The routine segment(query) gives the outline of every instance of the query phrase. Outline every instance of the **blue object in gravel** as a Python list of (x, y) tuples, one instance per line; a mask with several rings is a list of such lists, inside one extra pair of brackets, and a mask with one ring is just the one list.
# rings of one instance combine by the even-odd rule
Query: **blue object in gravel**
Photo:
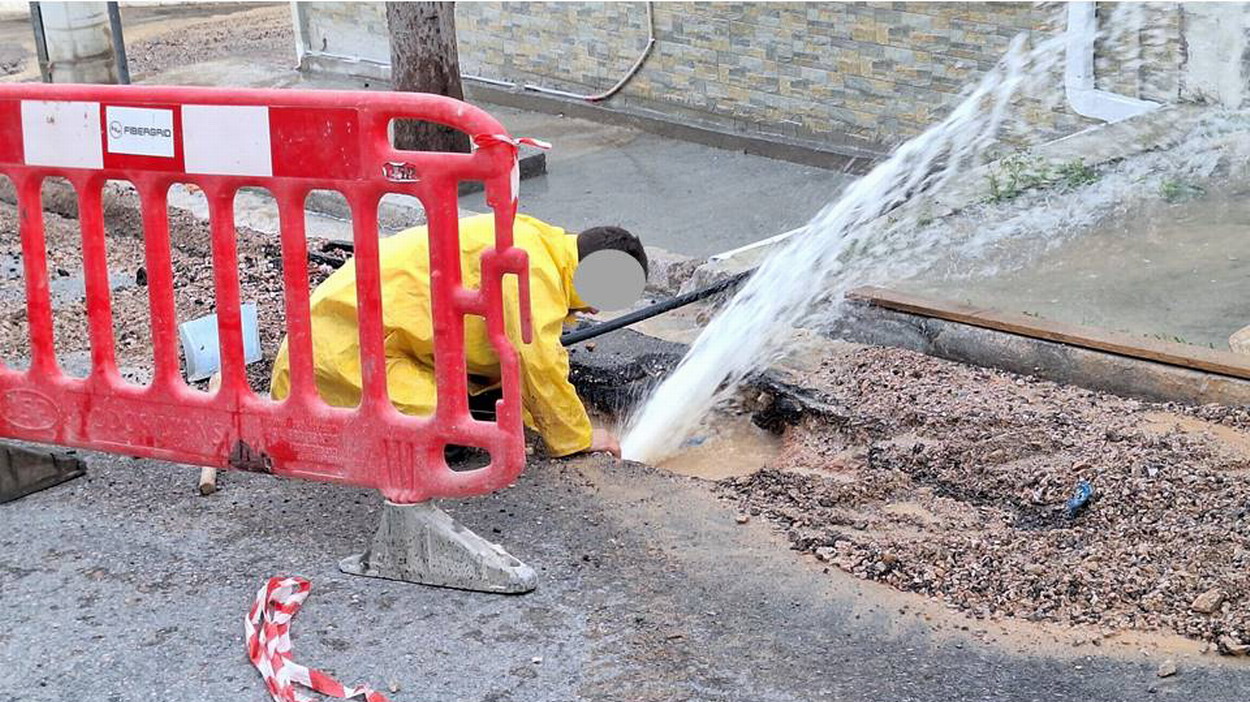
[(1070, 519), (1075, 518), (1088, 504), (1093, 495), (1093, 487), (1088, 481), (1082, 480), (1077, 483), (1075, 494), (1066, 502), (1065, 508), (1066, 516)]
[[(185, 358), (187, 380), (196, 381), (208, 378), (220, 368), (220, 359), (217, 323), (217, 314), (213, 314), (180, 324), (178, 331)], [(244, 346), (244, 361), (249, 364), (261, 360), (262, 353), (258, 328), (258, 309), (255, 303), (245, 303), (240, 306), (241, 323)]]

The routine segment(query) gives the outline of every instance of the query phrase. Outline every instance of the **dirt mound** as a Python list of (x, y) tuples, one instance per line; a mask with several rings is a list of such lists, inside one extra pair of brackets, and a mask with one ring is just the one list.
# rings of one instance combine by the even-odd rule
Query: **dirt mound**
[(285, 4), (264, 6), (238, 13), (234, 4), (223, 4), (220, 9), (224, 16), (209, 16), (184, 26), (168, 29), (129, 41), (127, 48), (130, 71), (137, 80), (177, 67), (217, 60), (237, 58), (242, 50), (248, 58), (260, 63), (278, 64), (295, 62), (294, 39), (290, 8)]
[[(1250, 641), (1250, 598), (1245, 597), (1245, 573), (1250, 564), (1250, 541), (1245, 528), (1250, 510), (1250, 409), (1219, 407), (1186, 408), (1138, 402), (1005, 373), (973, 368), (896, 349), (868, 348), (828, 363), (802, 380), (814, 391), (851, 411), (842, 420), (807, 419), (786, 431), (782, 456), (766, 471), (721, 482), (753, 514), (763, 514), (784, 528), (795, 546), (858, 576), (938, 597), (979, 617), (1006, 616), (1110, 628), (1167, 629), (1220, 644), (1226, 650)], [(1082, 480), (1093, 486), (1094, 498), (1072, 516), (1064, 506)]]
[[(147, 279), (154, 274), (145, 267), (143, 228), (135, 193), (112, 193), (106, 203), (106, 251), (113, 287), (111, 294), (117, 362), (127, 380), (144, 384), (150, 380), (153, 358)], [(90, 346), (82, 284), (81, 237), (78, 220), (51, 212), (44, 212), (46, 247), (54, 301), (54, 338), (59, 359), (69, 371), (84, 375)], [(281, 247), (278, 235), (238, 227), (236, 237), (241, 301), (257, 303), (263, 360), (248, 366), (249, 385), (258, 393), (267, 393), (272, 361), (285, 330)], [(178, 323), (214, 313), (216, 298), (212, 273), (211, 238), (209, 224), (184, 211), (169, 212), (172, 270)], [(30, 357), (23, 283), (20, 271), (21, 251), (16, 229), (17, 215), (15, 206), (0, 201), (0, 264), (0, 289), (0, 357), (21, 366)], [(310, 264), (310, 290), (331, 273), (329, 267)], [(320, 242), (309, 240), (309, 249), (317, 252)]]

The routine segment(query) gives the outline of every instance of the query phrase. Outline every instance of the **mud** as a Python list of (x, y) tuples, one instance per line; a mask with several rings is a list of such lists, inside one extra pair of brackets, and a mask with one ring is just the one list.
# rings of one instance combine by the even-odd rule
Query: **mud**
[(746, 415), (735, 415), (721, 418), (687, 441), (682, 451), (660, 462), (657, 467), (673, 473), (711, 480), (748, 475), (757, 471), (773, 461), (781, 449), (781, 442), (774, 434), (754, 425)]
[[(1210, 406), (1192, 408), (1139, 402), (939, 360), (896, 349), (862, 348), (810, 371), (801, 380), (811, 393), (849, 413), (837, 419), (802, 413), (784, 435), (781, 453), (764, 471), (720, 483), (746, 514), (764, 516), (784, 530), (794, 547), (860, 577), (931, 596), (981, 619), (1011, 618), (1093, 628), (1110, 633), (1128, 629), (1169, 632), (1209, 642), (1250, 641), (1250, 605), (1244, 586), (1250, 551), (1243, 527), (1250, 507), (1250, 487), (1245, 478), (1250, 409)], [(1063, 508), (1080, 480), (1090, 481), (1096, 491), (1091, 505), (1071, 519)], [(1223, 603), (1208, 615), (1190, 609), (1195, 598), (1215, 587), (1225, 594)]]

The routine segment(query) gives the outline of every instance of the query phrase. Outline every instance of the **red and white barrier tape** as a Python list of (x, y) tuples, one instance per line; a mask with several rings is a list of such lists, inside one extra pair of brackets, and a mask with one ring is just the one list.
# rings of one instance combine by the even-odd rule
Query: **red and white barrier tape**
[(273, 577), (260, 590), (245, 622), (246, 643), (248, 656), (263, 678), (274, 702), (311, 702), (312, 698), (295, 689), (296, 684), (329, 696), (345, 699), (360, 697), (367, 702), (389, 702), (387, 697), (365, 685), (348, 688), (320, 670), (308, 668), (293, 661), (289, 631), (290, 622), (308, 596), (311, 586), (307, 579), (296, 577)]
[(479, 134), (472, 137), (474, 144), (480, 148), (501, 144), (506, 144), (513, 147), (514, 163), (511, 174), (512, 199), (514, 206), (519, 196), (520, 186), (519, 148), (522, 144), (545, 150), (553, 148), (549, 142), (527, 137), (516, 138), (506, 134)]
[(525, 137), (516, 138), (506, 134), (480, 134), (474, 136), (473, 140), (476, 145), (480, 147), (488, 146), (498, 143), (506, 143), (518, 148), (522, 145), (527, 145), (544, 150), (548, 150), (552, 148), (552, 144), (548, 142), (537, 139)]

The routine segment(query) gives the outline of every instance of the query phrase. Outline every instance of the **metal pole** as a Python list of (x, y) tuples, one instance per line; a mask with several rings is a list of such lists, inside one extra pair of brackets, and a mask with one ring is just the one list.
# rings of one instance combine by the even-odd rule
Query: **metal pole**
[(120, 84), (127, 85), (131, 83), (119, 9), (118, 2), (107, 2), (107, 9), (118, 76)]
[(30, 2), (29, 5), (38, 61), (42, 80), (46, 83), (52, 82), (51, 70), (48, 64), (48, 56), (46, 39), (39, 2)]
[(568, 346), (622, 328), (734, 288), (747, 280), (757, 269), (750, 269), (701, 289), (672, 298), (608, 321), (588, 326), (565, 333), (561, 338), (561, 345)]

